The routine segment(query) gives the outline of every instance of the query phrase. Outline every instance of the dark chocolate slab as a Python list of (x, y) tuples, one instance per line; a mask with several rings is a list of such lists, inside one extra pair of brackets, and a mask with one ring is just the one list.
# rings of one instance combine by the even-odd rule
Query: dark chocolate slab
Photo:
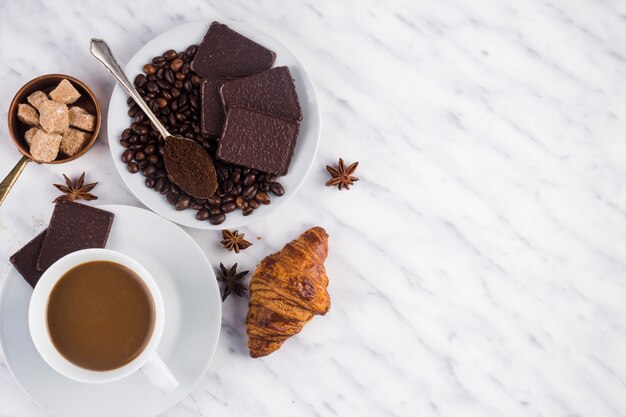
[(260, 170), (272, 174), (283, 175), (287, 173), (293, 154), (299, 129), (299, 124), (294, 122), (282, 119), (266, 114), (242, 108), (234, 107), (228, 110), (225, 124), (216, 154), (217, 158), (227, 162), (233, 163)]
[(43, 273), (37, 270), (36, 265), (41, 246), (47, 230), (44, 230), (30, 241), (23, 247), (10, 257), (10, 261), (27, 282), (34, 288)]
[(299, 102), (294, 81), (288, 67), (281, 66), (256, 74), (226, 82), (220, 89), (221, 100), (225, 108), (236, 107), (243, 107), (269, 114), (292, 121), (302, 121), (302, 112)]
[(257, 73), (271, 68), (276, 57), (275, 53), (218, 22), (213, 22), (201, 43), (191, 64), (191, 69), (204, 78), (210, 79), (225, 78), (235, 78)]
[(201, 100), (202, 104), (201, 113), (201, 127), (203, 135), (220, 135), (224, 124), (225, 115), (220, 96), (219, 89), (228, 79), (208, 79), (203, 81), (201, 92)]
[(44, 271), (60, 258), (70, 253), (87, 248), (104, 248), (110, 231), (114, 215), (109, 212), (75, 202), (61, 202), (56, 204), (49, 225), (42, 244), (36, 267), (38, 271)]

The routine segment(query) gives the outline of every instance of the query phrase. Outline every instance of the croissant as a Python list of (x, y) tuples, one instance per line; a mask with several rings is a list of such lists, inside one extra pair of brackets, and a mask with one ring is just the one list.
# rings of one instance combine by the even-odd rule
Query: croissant
[(330, 300), (327, 290), (328, 278), (323, 264), (328, 254), (328, 235), (322, 227), (313, 227), (305, 232), (295, 240), (289, 243), (280, 251), (268, 256), (261, 261), (252, 278), (249, 286), (250, 296), (249, 309), (246, 320), (249, 354), (254, 358), (265, 356), (279, 349), (286, 339), (300, 332), (304, 325), (316, 315), (324, 315), (330, 309)]

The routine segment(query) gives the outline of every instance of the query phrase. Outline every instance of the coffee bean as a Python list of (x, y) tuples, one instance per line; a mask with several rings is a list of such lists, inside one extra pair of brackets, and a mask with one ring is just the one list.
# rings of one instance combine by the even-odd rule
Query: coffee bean
[(144, 86), (147, 80), (144, 74), (139, 74), (135, 77), (134, 82), (135, 87), (136, 87), (140, 88)]
[(197, 46), (195, 45), (190, 45), (185, 51), (185, 55), (190, 59), (194, 57), (197, 50)]
[(173, 98), (178, 98), (181, 94), (181, 92), (179, 88), (173, 87), (170, 92)]
[(148, 155), (152, 155), (156, 153), (157, 152), (157, 148), (154, 144), (150, 144), (145, 147), (144, 152)]
[(218, 215), (222, 213), (221, 208), (217, 207), (214, 207), (209, 210), (211, 216), (212, 215)]
[(150, 75), (155, 74), (156, 70), (156, 68), (151, 64), (146, 64), (143, 69), (145, 73)]
[(170, 204), (174, 205), (177, 203), (178, 199), (177, 195), (175, 195), (170, 189), (170, 192), (166, 195), (166, 199)]
[(159, 89), (157, 84), (155, 83), (157, 82), (150, 81), (146, 83), (146, 88), (147, 92), (152, 93), (156, 93)]
[(233, 182), (229, 180), (226, 180), (221, 186), (222, 191), (223, 191), (226, 193), (230, 193), (232, 190), (234, 186)]
[(222, 211), (225, 213), (229, 213), (237, 209), (237, 207), (235, 203), (233, 202), (228, 202), (230, 203), (223, 204), (221, 207)]
[(129, 149), (123, 152), (121, 158), (124, 163), (128, 163), (132, 161), (134, 158), (134, 151), (133, 151)]
[(186, 63), (181, 67), (180, 72), (186, 75), (189, 73), (190, 69), (190, 64), (188, 63)]
[(146, 160), (141, 161), (137, 162), (138, 168), (141, 170), (143, 170), (147, 165), (148, 164)]
[(164, 186), (160, 192), (160, 194), (165, 195), (169, 194), (170, 190), (171, 190), (170, 185), (166, 182)]
[(220, 198), (216, 196), (212, 196), (207, 199), (207, 203), (211, 206), (220, 206), (221, 204), (222, 203)]
[(144, 144), (136, 143), (134, 144), (129, 145), (129, 148), (133, 150), (139, 150), (143, 149)]
[(155, 189), (158, 193), (159, 192), (162, 190), (165, 185), (165, 181), (163, 178), (159, 178), (156, 180)]
[(230, 180), (235, 184), (239, 183), (241, 176), (240, 172), (233, 172), (230, 176)]
[(151, 100), (148, 105), (149, 105), (150, 110), (154, 113), (158, 113), (157, 112), (159, 109), (159, 99), (155, 100)]
[(277, 196), (281, 196), (284, 195), (284, 189), (282, 185), (278, 182), (273, 182), (270, 187), (270, 191)]
[(243, 198), (242, 196), (237, 196), (235, 200), (235, 203), (238, 208), (243, 208), (247, 207), (248, 204), (247, 203)]
[(139, 171), (139, 167), (137, 163), (133, 162), (132, 162), (127, 165), (128, 172), (133, 173), (133, 174), (138, 172)]
[(126, 128), (122, 133), (121, 138), (124, 140), (128, 140), (132, 134), (133, 131), (129, 128)]
[(137, 151), (135, 155), (135, 159), (138, 161), (144, 161), (142, 160), (146, 159), (146, 154), (144, 152), (140, 151)]
[(159, 67), (155, 75), (156, 75), (157, 80), (155, 80), (155, 82), (163, 78), (164, 70), (165, 69), (161, 67), (165, 64), (158, 65), (156, 63), (155, 66), (159, 66)]
[[(154, 175), (155, 178), (163, 178), (167, 177), (167, 173), (166, 172), (164, 169), (157, 169), (157, 170)], [(164, 164), (163, 165), (163, 161), (159, 158), (159, 162), (156, 165), (162, 168)]]
[(190, 80), (186, 80), (183, 85), (183, 86), (186, 91), (191, 93), (193, 90), (193, 86)]
[(143, 122), (146, 118), (145, 113), (144, 115), (143, 111), (141, 111), (136, 114), (135, 114), (134, 118), (134, 122), (140, 123)]
[(170, 85), (174, 84), (175, 80), (175, 77), (173, 71), (170, 70), (172, 69), (166, 69), (164, 74), (164, 78)]
[[(186, 79), (186, 75), (179, 72), (175, 73), (175, 78), (179, 81), (181, 81)], [(182, 88), (182, 85), (181, 86)]]
[(181, 195), (175, 205), (176, 210), (181, 211), (185, 209), (189, 206), (191, 199), (188, 195)]
[(248, 200), (253, 198), (257, 191), (257, 186), (256, 184), (252, 184), (245, 188), (244, 188), (242, 196), (244, 197), (244, 199)]
[(205, 209), (202, 209), (197, 212), (196, 217), (197, 220), (205, 220), (209, 218), (209, 210)]
[(220, 215), (210, 216), (209, 219), (208, 219), (211, 224), (216, 225), (220, 224), (224, 222), (226, 217), (225, 216), (224, 214), (218, 214)]
[(251, 207), (247, 207), (242, 210), (242, 215), (247, 216), (251, 214), (254, 210), (255, 209)]
[(233, 202), (235, 199), (236, 198), (232, 195), (227, 195), (222, 198), (222, 203)]
[(243, 184), (246, 188), (247, 187), (251, 185), (256, 181), (256, 177), (254, 174), (250, 173), (244, 177)]
[(202, 82), (202, 78), (197, 75), (193, 74), (190, 79), (192, 84), (194, 87), (198, 87), (200, 86)]
[(152, 155), (150, 155), (147, 157), (148, 163), (152, 164), (156, 166), (160, 161), (160, 157), (158, 155), (154, 154)]
[(190, 208), (196, 210), (200, 210), (204, 208), (204, 205), (199, 203), (193, 202), (189, 204), (189, 206)]
[(177, 125), (177, 121), (176, 117), (174, 113), (170, 113), (168, 119), (169, 122), (171, 126), (175, 126)]
[(264, 192), (260, 192), (255, 195), (255, 200), (262, 204), (266, 205), (270, 204), (270, 198), (267, 193)]
[[(171, 84), (166, 81), (160, 79), (156, 81), (156, 83), (161, 90), (168, 90), (171, 89)], [(166, 91), (162, 91), (164, 92)]]
[(147, 165), (143, 170), (142, 172), (144, 176), (148, 177), (152, 175), (156, 172), (156, 167), (153, 165)]
[(145, 185), (149, 188), (154, 188), (156, 184), (156, 180), (153, 178), (146, 178), (145, 183)]
[[(182, 122), (186, 121), (187, 119), (185, 115), (179, 112), (178, 111), (175, 115), (177, 121)], [(179, 110), (180, 112), (180, 109)]]
[(259, 208), (260, 205), (258, 201), (254, 199), (252, 199), (248, 201), (249, 206), (255, 209)]
[(168, 103), (166, 99), (161, 97), (154, 101), (157, 103), (157, 107), (161, 109), (167, 106)]
[(259, 186), (259, 190), (265, 192), (269, 191), (270, 187), (270, 184), (266, 182), (262, 182)]
[(124, 140), (120, 140), (120, 144), (125, 148), (129, 148), (130, 144), (129, 145), (128, 141)]
[(164, 56), (157, 56), (153, 58), (152, 61), (153, 64), (158, 65), (164, 63), (166, 60)]
[(143, 135), (144, 136), (148, 134), (149, 132), (149, 128), (143, 125), (139, 125), (135, 128), (135, 132), (139, 135)]
[(243, 189), (243, 188), (241, 184), (237, 184), (233, 189), (231, 192), (231, 195), (239, 195), (242, 193)]
[(177, 58), (171, 62), (170, 67), (172, 71), (177, 72), (180, 70), (184, 63), (185, 62), (181, 59)]
[(177, 54), (175, 50), (171, 49), (169, 50), (167, 50), (163, 55), (164, 58), (169, 61), (175, 59)]

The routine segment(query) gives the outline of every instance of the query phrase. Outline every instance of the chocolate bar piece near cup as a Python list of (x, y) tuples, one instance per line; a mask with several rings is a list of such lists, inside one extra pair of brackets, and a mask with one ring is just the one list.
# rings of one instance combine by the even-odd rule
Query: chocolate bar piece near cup
[(228, 110), (224, 129), (217, 148), (216, 157), (224, 161), (256, 169), (268, 173), (279, 175), (286, 175), (293, 155), (300, 124), (294, 122), (251, 110), (234, 107)]
[(10, 257), (10, 261), (17, 270), (30, 285), (34, 288), (43, 273), (36, 269), (36, 265), (41, 246), (47, 230), (44, 230), (30, 241), (23, 247)]
[(234, 78), (257, 73), (271, 68), (276, 58), (275, 53), (231, 29), (225, 25), (218, 22), (213, 22), (202, 41), (191, 64), (191, 69), (205, 79)]
[(43, 272), (55, 262), (67, 254), (80, 250), (90, 248), (104, 248), (113, 222), (114, 214), (104, 210), (73, 202), (58, 202), (55, 207), (37, 259), (36, 269)]
[(221, 101), (226, 109), (233, 107), (242, 107), (273, 115), (287, 120), (296, 121), (302, 120), (302, 112), (299, 102), (294, 81), (288, 67), (281, 66), (256, 74), (226, 82), (220, 88)]

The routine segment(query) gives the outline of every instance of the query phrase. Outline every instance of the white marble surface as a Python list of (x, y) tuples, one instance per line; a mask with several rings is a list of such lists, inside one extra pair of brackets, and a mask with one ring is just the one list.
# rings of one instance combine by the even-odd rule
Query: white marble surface
[[(0, 111), (5, 115), (12, 95), (23, 83), (42, 73), (69, 72), (90, 84), (106, 106), (114, 82), (87, 51), (90, 36), (107, 38), (123, 61), (154, 35), (185, 21), (225, 17), (268, 31), (294, 51), (313, 76), (322, 106), (322, 145), (313, 171), (298, 195), (274, 214), (242, 231), (263, 238), (237, 257), (220, 249), (216, 232), (191, 232), (214, 264), (236, 261), (247, 269), (312, 224), (324, 226), (331, 235), (328, 266), (332, 307), (327, 317), (317, 317), (275, 354), (255, 361), (245, 355), (245, 299), (230, 298), (224, 305), (223, 331), (215, 360), (198, 389), (165, 416), (330, 416), (334, 415), (445, 416), (626, 416), (626, 92), (626, 3), (618, 1), (375, 1), (143, 1), (110, 1), (52, 2), (17, 0), (0, 5)], [(88, 171), (88, 179), (102, 182), (95, 190), (102, 203), (137, 204), (116, 175), (103, 133), (97, 146), (84, 158), (63, 166), (29, 166), (0, 210), (0, 277), (8, 269), (8, 256), (46, 225), (60, 174)], [(0, 416), (45, 416), (14, 381), (0, 359)], [(348, 193), (323, 187), (326, 165), (340, 157), (360, 161), (360, 182)], [(9, 140), (6, 124), (0, 124), (0, 170), (3, 176), (20, 157)]]

